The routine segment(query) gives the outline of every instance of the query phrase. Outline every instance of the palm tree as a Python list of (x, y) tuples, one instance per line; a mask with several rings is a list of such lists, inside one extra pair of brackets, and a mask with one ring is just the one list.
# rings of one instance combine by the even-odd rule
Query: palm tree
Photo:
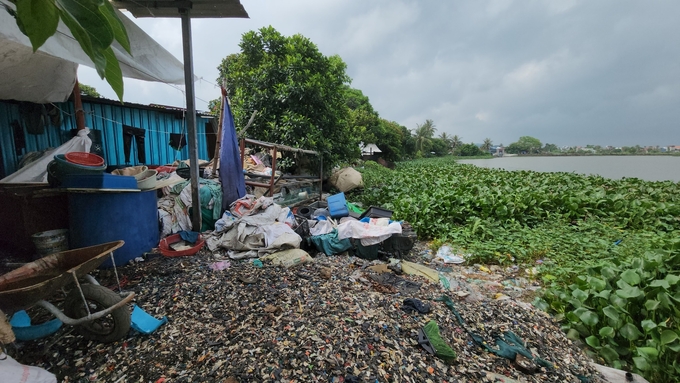
[(486, 138), (484, 141), (482, 147), (481, 145), (481, 149), (485, 151), (485, 152), (489, 152), (490, 149), (492, 145), (492, 141), (490, 138)]
[(422, 152), (424, 147), (426, 143), (428, 143), (433, 136), (435, 131), (436, 131), (435, 126), (432, 120), (428, 119), (423, 125), (418, 124), (414, 132), (416, 145), (416, 150)]
[(462, 139), (462, 137), (457, 136), (459, 135), (454, 135), (451, 140), (451, 145), (454, 150), (463, 144)]
[(443, 140), (446, 144), (449, 151), (451, 150), (451, 137), (445, 132), (444, 132), (440, 134), (439, 139)]

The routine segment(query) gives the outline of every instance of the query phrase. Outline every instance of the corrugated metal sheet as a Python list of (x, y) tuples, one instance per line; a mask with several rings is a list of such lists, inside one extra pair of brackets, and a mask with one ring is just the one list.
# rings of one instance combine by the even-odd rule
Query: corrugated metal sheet
[[(184, 116), (182, 111), (168, 109), (143, 107), (135, 104), (117, 105), (110, 102), (98, 102), (94, 100), (83, 101), (83, 106), (86, 116), (86, 126), (93, 130), (100, 130), (105, 160), (110, 166), (139, 165), (134, 139), (129, 162), (124, 157), (123, 124), (146, 130), (144, 145), (146, 156), (146, 164), (167, 164), (179, 159), (188, 159), (188, 146), (178, 151), (169, 146), (170, 133), (186, 133)], [(18, 104), (10, 102), (0, 101), (0, 152), (2, 159), (0, 170), (0, 178), (17, 171), (17, 164), (26, 152), (42, 150), (60, 145), (71, 137), (71, 130), (76, 128), (74, 106), (71, 102), (55, 104), (61, 111), (62, 121), (60, 128), (49, 126), (42, 135), (32, 135), (23, 130), (26, 141), (26, 149), (20, 153), (16, 152), (12, 124), (13, 120), (20, 120)], [(199, 158), (208, 159), (208, 141), (205, 134), (214, 134), (209, 128), (206, 133), (206, 124), (212, 119), (199, 115), (197, 119), (198, 147)]]
[[(20, 160), (26, 153), (34, 151), (40, 151), (52, 147), (62, 145), (61, 128), (50, 125), (46, 126), (42, 134), (30, 134), (21, 118), (19, 110), (19, 103), (9, 102), (0, 102), (0, 153), (2, 162), (0, 164), (0, 178), (1, 178), (16, 171)], [(16, 135), (12, 124), (15, 120), (20, 125), (22, 134)], [(23, 141), (23, 148), (17, 146), (16, 144)]]

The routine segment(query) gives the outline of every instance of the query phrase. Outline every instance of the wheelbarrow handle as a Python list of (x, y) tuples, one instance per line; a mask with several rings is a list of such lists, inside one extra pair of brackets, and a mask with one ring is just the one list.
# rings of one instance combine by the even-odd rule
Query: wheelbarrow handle
[(40, 300), (36, 304), (44, 308), (64, 323), (68, 325), (79, 325), (94, 320), (98, 319), (127, 304), (134, 298), (135, 294), (134, 292), (128, 292), (123, 296), (121, 301), (103, 310), (78, 319), (74, 319), (67, 316), (55, 306), (44, 300)]

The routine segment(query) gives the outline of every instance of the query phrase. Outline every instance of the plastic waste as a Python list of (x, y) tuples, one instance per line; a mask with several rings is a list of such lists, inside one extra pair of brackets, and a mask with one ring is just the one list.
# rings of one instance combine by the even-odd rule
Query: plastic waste
[(211, 264), (209, 266), (212, 270), (217, 271), (225, 270), (231, 266), (231, 263), (228, 261), (218, 261), (220, 262), (215, 262)]
[(222, 217), (215, 222), (215, 230), (216, 232), (220, 232), (226, 228), (232, 227), (233, 223), (238, 219), (229, 211), (225, 211)]
[(263, 266), (263, 265), (262, 261), (258, 259), (254, 259), (253, 262), (252, 262), (254, 266), (258, 268), (262, 268)]
[(271, 254), (261, 258), (266, 260), (267, 259), (271, 260), (273, 265), (279, 265), (283, 266), (287, 268), (295, 266), (301, 264), (311, 262), (313, 261), (311, 257), (308, 253), (303, 250), (299, 249), (290, 249)]
[(445, 245), (441, 246), (437, 252), (436, 257), (442, 259), (445, 263), (460, 264), (466, 261), (463, 258), (457, 255), (453, 254), (452, 250), (449, 246)]
[(2, 375), (2, 381), (5, 382), (40, 383), (56, 383), (57, 379), (55, 375), (41, 368), (37, 367), (24, 365), (19, 363), (10, 356), (0, 352), (0, 372)]
[(327, 209), (323, 208), (319, 208), (314, 211), (311, 216), (312, 219), (325, 219), (330, 218), (330, 213)]
[(147, 335), (152, 333), (158, 329), (162, 324), (167, 323), (168, 319), (164, 316), (163, 318), (159, 320), (147, 313), (137, 305), (134, 306), (131, 317), (131, 327), (135, 330), (139, 332)]
[(30, 316), (23, 310), (22, 310), (15, 313), (10, 320), (10, 324), (17, 340), (24, 341), (28, 341), (46, 337), (56, 332), (63, 324), (58, 318), (38, 325), (32, 325)]

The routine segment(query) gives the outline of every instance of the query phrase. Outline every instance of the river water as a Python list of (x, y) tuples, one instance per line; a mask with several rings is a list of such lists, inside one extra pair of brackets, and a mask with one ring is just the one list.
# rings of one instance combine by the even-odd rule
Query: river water
[(613, 179), (628, 178), (637, 178), (650, 181), (659, 181), (670, 180), (676, 182), (680, 182), (680, 156), (557, 156), (553, 157), (506, 157), (487, 159), (463, 160), (457, 162), (471, 164), (481, 167), (494, 168), (509, 170), (531, 170), (541, 172), (573, 172), (579, 174), (593, 174)]

